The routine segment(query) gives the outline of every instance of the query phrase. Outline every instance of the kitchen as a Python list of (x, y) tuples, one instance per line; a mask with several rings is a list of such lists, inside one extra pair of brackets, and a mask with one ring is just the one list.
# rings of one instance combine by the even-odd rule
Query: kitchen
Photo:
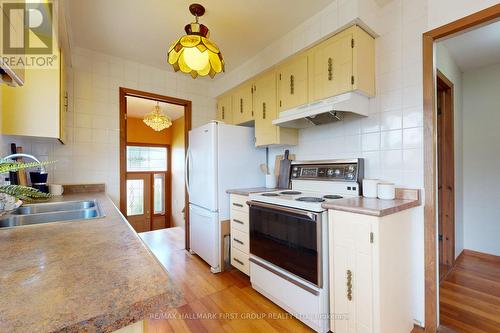
[[(64, 146), (52, 138), (59, 138), (59, 128), (54, 128), (51, 133), (42, 133), (36, 123), (43, 122), (35, 112), (25, 119), (13, 119), (6, 104), (2, 103), (2, 156), (9, 156), (8, 145), (13, 142), (41, 160), (58, 161), (46, 166), (51, 184), (82, 184), (105, 183), (107, 194), (116, 205), (120, 204), (119, 153), (120, 130), (119, 107), (119, 88), (124, 87), (192, 101), (192, 129), (200, 128), (215, 119), (255, 127), (259, 156), (253, 165), (244, 164), (258, 179), (254, 182), (240, 174), (220, 192), (244, 188), (265, 186), (266, 177), (258, 168), (263, 163), (270, 174), (274, 173), (276, 156), (283, 156), (288, 149), (294, 160), (291, 165), (307, 170), (307, 164), (294, 164), (306, 161), (346, 160), (359, 171), (354, 179), (347, 179), (346, 183), (355, 182), (347, 196), (361, 194), (362, 178), (381, 179), (403, 189), (424, 189), (424, 135), (422, 87), (422, 33), (483, 9), (496, 3), (489, 1), (453, 5), (454, 11), (443, 11), (452, 3), (397, 1), (325, 1), (314, 6), (297, 0), (295, 10), (264, 42), (246, 45), (244, 49), (238, 50), (241, 36), (233, 29), (219, 25), (216, 13), (224, 13), (228, 6), (203, 3), (207, 12), (198, 20), (210, 28), (212, 40), (216, 42), (225, 58), (226, 72), (217, 74), (214, 79), (192, 78), (179, 72), (172, 71), (165, 57), (171, 42), (182, 35), (182, 26), (194, 20), (188, 9), (189, 3), (177, 2), (161, 12), (174, 12), (179, 16), (178, 24), (168, 23), (169, 37), (165, 39), (165, 28), (149, 27), (159, 35), (149, 35), (166, 50), (145, 41), (139, 48), (129, 44), (126, 52), (112, 44), (102, 31), (114, 31), (112, 26), (121, 20), (135, 23), (123, 28), (121, 33), (142, 42), (131, 27), (144, 25), (144, 18), (132, 16), (134, 5), (94, 1), (95, 11), (90, 3), (73, 3), (63, 6), (70, 44), (61, 46), (72, 66), (67, 66), (67, 104), (64, 99), (60, 103), (69, 107), (62, 127), (67, 138)], [(353, 86), (350, 75), (345, 76), (348, 88), (365, 92), (364, 100), (358, 100), (356, 93), (348, 102), (362, 104), (360, 115), (349, 113), (329, 114), (327, 118), (344, 117), (339, 121), (298, 129), (268, 123), (273, 116), (279, 120), (284, 110), (336, 95), (335, 90), (345, 92), (345, 87), (334, 86), (311, 91), (303, 90), (314, 71), (302, 71), (301, 66), (315, 56), (303, 55), (310, 50), (319, 50), (322, 44), (347, 30), (354, 29), (371, 37), (374, 43), (372, 56), (351, 59), (363, 69), (355, 74), (355, 85), (361, 84), (363, 77), (373, 84), (371, 88)], [(411, 293), (409, 325), (425, 326), (432, 314), (427, 313), (424, 278), (424, 205), (406, 210), (417, 216), (409, 221), (409, 253), (406, 258)], [(277, 23), (274, 16), (283, 9), (279, 1), (272, 1), (265, 10), (256, 6), (236, 8), (233, 17), (247, 16), (255, 19), (246, 34), (260, 34), (250, 29)], [(292, 179), (291, 190), (336, 195), (340, 191), (318, 187), (315, 180)], [(244, 258), (230, 257), (235, 267), (252, 252), (251, 229), (240, 230), (240, 238), (249, 236), (250, 242), (247, 254), (234, 239), (229, 241), (232, 254), (240, 252)], [(269, 93), (274, 87), (266, 74), (270, 69), (282, 74), (282, 88), (278, 85), (275, 93)], [(236, 192), (230, 196), (245, 208), (246, 201), (257, 199), (265, 203), (279, 198), (263, 198), (252, 192), (246, 199), (235, 198)], [(91, 114), (92, 126), (88, 129), (76, 125), (79, 114)], [(12, 123), (19, 124), (30, 121), (34, 123), (26, 132), (7, 131)], [(189, 241), (191, 214), (187, 210), (185, 248), (191, 248)], [(180, 287), (184, 283), (174, 265), (168, 272)], [(220, 218), (233, 220), (230, 197), (226, 193), (226, 215)], [(325, 77), (329, 81), (329, 57), (322, 58), (322, 51), (314, 53), (324, 62)], [(216, 276), (225, 272), (209, 275), (199, 272), (207, 281), (217, 284)], [(237, 275), (237, 271), (228, 276), (247, 286), (250, 282)], [(337, 78), (336, 59), (332, 59), (332, 78)], [(274, 296), (263, 292), (266, 297), (286, 309)], [(154, 5), (144, 4), (144, 9), (152, 16)], [(43, 119), (52, 124), (57, 115), (47, 115)], [(224, 256), (222, 247), (217, 249), (219, 263)], [(175, 252), (175, 256), (188, 256), (183, 249)], [(352, 50), (350, 40), (339, 38), (347, 44), (347, 50)], [(222, 232), (212, 232), (223, 243)], [(124, 40), (118, 31), (113, 40)], [(17, 229), (2, 230), (4, 236)], [(362, 67), (372, 60), (371, 69)], [(2, 88), (2, 101), (8, 97)], [(189, 257), (175, 258), (181, 263)], [(233, 120), (225, 119), (232, 112)], [(336, 185), (341, 182), (320, 182)], [(90, 19), (95, 24), (89, 24), (84, 18)], [(263, 108), (248, 108), (249, 104)], [(262, 274), (254, 278), (268, 278)], [(211, 274), (209, 265), (204, 268)], [(106, 215), (112, 215), (107, 208)]]

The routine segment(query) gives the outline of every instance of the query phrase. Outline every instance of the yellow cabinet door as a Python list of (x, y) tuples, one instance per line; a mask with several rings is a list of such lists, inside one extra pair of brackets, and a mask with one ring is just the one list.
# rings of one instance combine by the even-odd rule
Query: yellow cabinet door
[(312, 54), (312, 92), (311, 101), (317, 100), (341, 94), (353, 90), (353, 84), (352, 80), (353, 72), (353, 34), (351, 29), (336, 35), (314, 48)]
[(253, 82), (250, 81), (235, 89), (232, 95), (232, 104), (233, 120), (234, 124), (239, 124), (246, 123), (253, 120)]
[(61, 96), (60, 51), (55, 54), (57, 57), (54, 63), (54, 68), (30, 68), (25, 70), (25, 81), (23, 86), (19, 87), (10, 87), (2, 84), (1, 110), (2, 108), (1, 134), (9, 135), (29, 136), (60, 139), (61, 135)]
[(254, 86), (254, 102), (255, 124), (255, 128), (256, 146), (264, 146), (278, 143), (277, 135), (278, 131), (277, 126), (273, 125), (272, 122), (277, 116), (276, 85), (276, 76), (274, 72), (266, 74), (257, 80)]
[(65, 57), (62, 51), (60, 53), (60, 113), (60, 124), (59, 139), (62, 143), (66, 143), (66, 133), (65, 129), (66, 123), (66, 114), (68, 111), (68, 96), (66, 79), (65, 62)]
[(283, 111), (306, 103), (308, 102), (308, 54), (306, 53), (295, 57), (281, 66), (278, 75), (278, 85), (279, 111)]
[(231, 99), (231, 95), (226, 94), (222, 96), (217, 99), (217, 112), (216, 119), (223, 122), (227, 124), (232, 124), (233, 122), (232, 111)]

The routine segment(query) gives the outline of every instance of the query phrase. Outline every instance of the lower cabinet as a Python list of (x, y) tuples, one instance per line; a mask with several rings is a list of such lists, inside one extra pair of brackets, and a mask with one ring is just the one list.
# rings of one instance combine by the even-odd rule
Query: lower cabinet
[(246, 202), (249, 198), (247, 196), (232, 194), (230, 196), (230, 223), (231, 245), (231, 265), (249, 276), (249, 208)]
[(410, 332), (413, 327), (412, 304), (414, 285), (412, 277), (412, 224), (417, 220), (415, 208), (383, 217), (378, 217), (333, 210), (329, 210), (330, 311), (332, 315), (330, 330), (336, 333), (393, 333)]

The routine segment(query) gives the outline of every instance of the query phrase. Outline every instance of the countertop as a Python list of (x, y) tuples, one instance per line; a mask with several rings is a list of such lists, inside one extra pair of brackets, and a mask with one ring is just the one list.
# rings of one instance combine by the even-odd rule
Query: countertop
[(327, 203), (321, 204), (323, 208), (348, 212), (379, 217), (390, 215), (408, 209), (416, 207), (421, 205), (420, 196), (420, 190), (400, 189), (396, 189), (396, 199), (392, 200), (383, 200), (375, 198), (368, 198), (360, 197), (339, 199)]
[(248, 196), (253, 193), (268, 192), (276, 191), (280, 189), (275, 188), (257, 187), (255, 188), (231, 189), (227, 190), (226, 189), (226, 193), (239, 195)]
[(88, 199), (97, 199), (106, 217), (98, 219), (41, 224), (0, 230), (0, 332), (111, 332), (134, 322), (148, 318), (150, 314), (162, 312), (184, 303), (182, 293), (173, 283), (165, 270), (105, 194), (101, 193), (78, 193), (52, 199), (50, 201), (66, 201)]

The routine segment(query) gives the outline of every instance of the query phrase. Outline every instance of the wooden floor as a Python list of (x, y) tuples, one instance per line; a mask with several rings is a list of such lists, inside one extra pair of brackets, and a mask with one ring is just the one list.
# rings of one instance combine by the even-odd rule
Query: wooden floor
[(211, 273), (207, 264), (196, 256), (190, 254), (184, 250), (184, 232), (180, 227), (146, 232), (139, 235), (145, 241), (169, 273), (170, 277), (184, 293), (186, 304), (167, 313), (164, 320), (148, 320), (148, 333), (181, 332), (223, 332), (253, 333), (264, 332), (268, 333), (281, 332), (313, 332), (309, 328), (251, 288), (248, 277), (236, 270), (215, 274)]
[(468, 251), (460, 255), (455, 265), (440, 284), (440, 320), (441, 324), (459, 333), (500, 333), (500, 257), (485, 255)]

